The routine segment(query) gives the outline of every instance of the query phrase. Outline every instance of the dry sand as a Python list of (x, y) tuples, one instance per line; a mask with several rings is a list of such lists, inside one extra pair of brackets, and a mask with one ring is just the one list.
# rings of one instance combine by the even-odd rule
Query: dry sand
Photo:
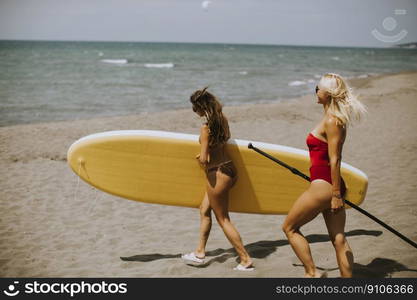
[[(145, 204), (115, 197), (96, 190), (79, 180), (66, 164), (66, 150), (75, 140), (88, 134), (110, 130), (137, 129), (164, 130), (197, 134), (200, 122), (189, 109), (132, 116), (13, 126), (0, 128), (0, 210), (0, 277), (301, 277), (303, 270), (280, 228), (285, 216), (240, 214), (232, 213), (231, 217), (241, 234), (246, 247), (254, 259), (256, 272), (233, 272), (237, 256), (215, 221), (208, 245), (208, 263), (202, 267), (187, 266), (180, 260), (180, 254), (194, 249), (198, 238), (199, 213), (196, 209)], [(349, 130), (343, 153), (344, 161), (364, 171), (369, 176), (369, 190), (362, 207), (383, 220), (413, 240), (417, 242), (417, 210), (415, 206), (417, 163), (417, 73), (402, 73), (357, 80), (351, 82), (370, 111), (367, 118)], [(229, 119), (233, 137), (286, 145), (306, 149), (305, 138), (310, 129), (317, 123), (323, 112), (321, 105), (315, 104), (315, 95), (309, 95), (283, 103), (226, 107), (225, 112)], [(417, 277), (417, 250), (354, 209), (347, 212), (346, 232), (355, 257), (354, 277)], [(322, 216), (318, 217), (301, 230), (310, 241), (313, 254), (317, 266), (328, 271), (330, 277), (339, 277), (334, 251), (328, 237)], [(123, 261), (119, 257), (128, 257), (130, 261)]]

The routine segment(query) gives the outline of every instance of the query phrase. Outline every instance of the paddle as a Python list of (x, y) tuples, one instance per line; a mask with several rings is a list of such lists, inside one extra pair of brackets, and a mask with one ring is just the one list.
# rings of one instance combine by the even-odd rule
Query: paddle
[[(345, 203), (352, 207), (373, 220), (402, 239), (415, 248), (417, 248), (417, 243), (416, 243), (405, 236), (388, 225), (363, 209), (349, 201), (345, 199)], [(248, 143), (248, 148), (251, 149), (264, 156), (284, 167), (288, 169), (293, 173), (303, 178), (308, 181), (310, 181), (310, 178), (299, 170), (288, 165), (278, 159), (259, 149), (252, 145), (252, 143)]]

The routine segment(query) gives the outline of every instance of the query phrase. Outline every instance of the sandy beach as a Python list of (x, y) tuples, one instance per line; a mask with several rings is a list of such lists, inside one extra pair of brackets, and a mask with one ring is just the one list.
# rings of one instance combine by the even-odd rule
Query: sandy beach
[[(82, 181), (71, 171), (66, 162), (67, 149), (76, 140), (85, 135), (110, 130), (141, 129), (162, 130), (198, 134), (200, 121), (190, 109), (117, 117), (0, 127), (0, 211), (0, 277), (302, 277), (303, 269), (280, 228), (285, 216), (240, 214), (232, 213), (231, 218), (239, 231), (256, 267), (255, 272), (238, 272), (231, 270), (236, 264), (237, 255), (215, 221), (208, 244), (208, 263), (200, 267), (186, 266), (180, 259), (181, 254), (195, 249), (198, 236), (199, 214), (197, 209), (144, 204), (119, 198), (96, 190)], [(417, 189), (415, 175), (417, 171), (417, 72), (384, 75), (352, 80), (352, 86), (368, 109), (368, 115), (364, 120), (349, 129), (342, 160), (365, 172), (369, 178), (368, 193), (362, 207), (413, 240), (417, 242), (417, 209), (414, 205)], [(286, 145), (307, 150), (305, 139), (307, 134), (319, 120), (323, 112), (322, 106), (317, 104), (313, 94), (289, 101), (270, 104), (225, 107), (233, 138), (237, 138)], [(417, 277), (417, 250), (352, 208), (347, 213), (346, 233), (355, 257), (354, 276), (369, 278), (394, 277)], [(330, 277), (340, 277), (333, 248), (329, 240), (322, 215), (301, 229), (311, 243), (313, 256), (319, 269), (328, 271)]]

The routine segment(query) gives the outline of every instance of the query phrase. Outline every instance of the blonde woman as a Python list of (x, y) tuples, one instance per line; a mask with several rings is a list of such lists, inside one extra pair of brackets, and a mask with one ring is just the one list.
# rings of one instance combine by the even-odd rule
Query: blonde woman
[(254, 270), (251, 259), (244, 247), (239, 233), (231, 222), (228, 211), (228, 193), (235, 183), (237, 179), (237, 173), (234, 165), (226, 150), (226, 142), (230, 137), (230, 133), (227, 119), (222, 112), (222, 106), (216, 97), (209, 92), (205, 89), (196, 91), (191, 95), (190, 100), (193, 111), (201, 117), (205, 117), (206, 121), (201, 127), (199, 140), (201, 145), (200, 153), (196, 157), (206, 173), (207, 182), (206, 185), (206, 192), (200, 207), (200, 237), (199, 244), (195, 251), (182, 255), (182, 259), (189, 263), (198, 264), (203, 264), (205, 261), (205, 249), (212, 223), (211, 216), (211, 210), (213, 210), (218, 223), (226, 236), (235, 249), (240, 259), (240, 263), (233, 269), (241, 271), (250, 271)]
[(346, 217), (343, 198), (346, 191), (345, 185), (340, 173), (343, 146), (347, 133), (347, 127), (354, 118), (359, 119), (362, 114), (366, 112), (365, 108), (352, 94), (345, 80), (340, 75), (328, 73), (323, 76), (316, 88), (317, 102), (323, 106), (324, 112), (322, 119), (308, 135), (306, 140), (310, 153), (310, 159), (311, 163), (310, 174), (311, 185), (296, 201), (290, 210), (282, 226), (292, 248), (305, 267), (305, 277), (325, 277), (327, 273), (321, 273), (317, 270), (313, 260), (308, 242), (300, 231), (300, 227), (314, 219), (319, 213), (323, 214), (330, 238), (335, 249), (341, 277), (352, 277), (353, 253), (346, 239), (344, 231)]

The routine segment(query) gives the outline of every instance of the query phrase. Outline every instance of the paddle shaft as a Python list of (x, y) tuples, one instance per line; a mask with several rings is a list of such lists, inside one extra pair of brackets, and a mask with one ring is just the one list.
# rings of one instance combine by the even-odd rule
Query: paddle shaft
[[(345, 203), (346, 203), (350, 206), (379, 224), (396, 235), (409, 244), (415, 248), (417, 248), (417, 243), (416, 243), (405, 236), (382, 221), (358, 206), (349, 201), (345, 199)], [(299, 171), (299, 170), (288, 165), (276, 158), (252, 145), (252, 143), (248, 143), (248, 148), (253, 150), (258, 153), (286, 168), (296, 175), (297, 175), (310, 182), (310, 177)]]

